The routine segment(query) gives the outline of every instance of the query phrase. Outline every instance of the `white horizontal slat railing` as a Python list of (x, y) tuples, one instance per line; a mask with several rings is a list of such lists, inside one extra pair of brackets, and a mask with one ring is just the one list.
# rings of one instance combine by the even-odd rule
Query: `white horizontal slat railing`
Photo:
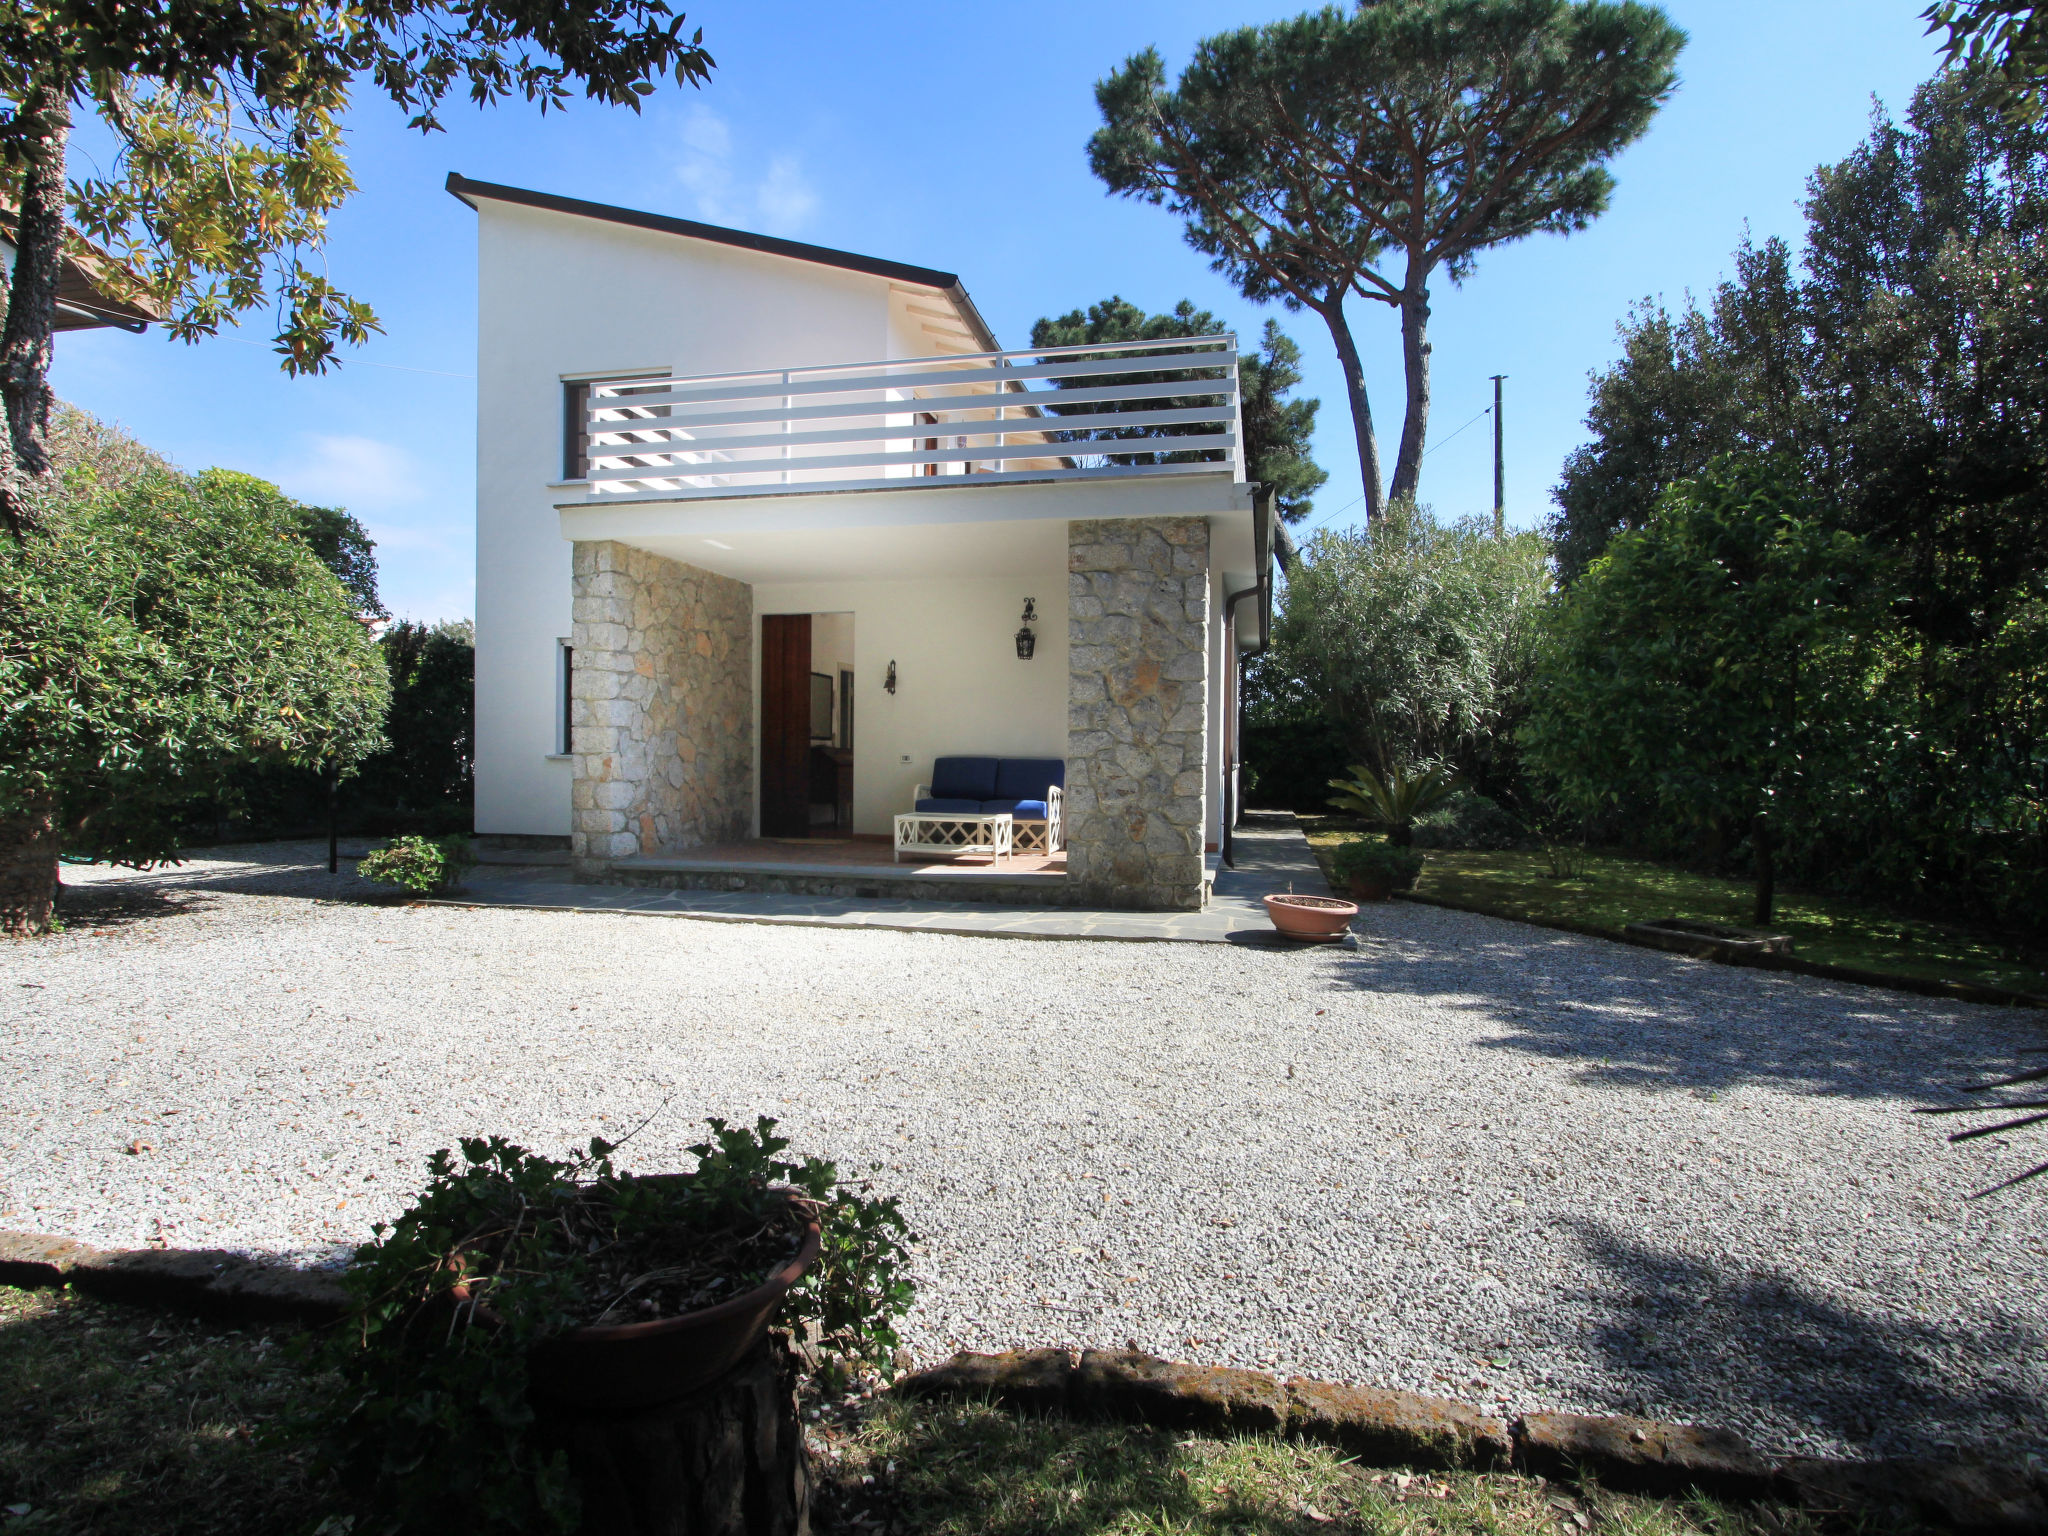
[(934, 485), (973, 475), (977, 483), (1197, 473), (1244, 475), (1236, 339), (1225, 336), (947, 356), (691, 378), (624, 378), (591, 382), (581, 441), (586, 502), (651, 501)]

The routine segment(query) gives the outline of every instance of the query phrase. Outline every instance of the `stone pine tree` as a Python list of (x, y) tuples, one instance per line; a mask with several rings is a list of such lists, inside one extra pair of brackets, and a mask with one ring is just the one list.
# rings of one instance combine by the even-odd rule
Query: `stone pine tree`
[[(1302, 381), (1300, 348), (1274, 321), (1266, 321), (1258, 349), (1240, 354), (1240, 411), (1244, 434), (1244, 455), (1248, 476), (1275, 491), (1276, 549), (1284, 567), (1291, 566), (1295, 545), (1285, 529), (1310, 515), (1313, 495), (1329, 478), (1312, 456), (1312, 442), (1320, 401), (1287, 398)], [(1170, 311), (1150, 314), (1116, 295), (1062, 316), (1039, 319), (1031, 330), (1033, 347), (1109, 344), (1226, 334), (1230, 327), (1184, 298)], [(1171, 435), (1176, 428), (1130, 429), (1147, 437)], [(1116, 402), (1089, 403), (1090, 413), (1117, 411)], [(1132, 408), (1156, 405), (1156, 401), (1133, 401)], [(1116, 429), (1106, 429), (1111, 436), (1127, 436)]]
[[(332, 283), (319, 256), (327, 217), (353, 190), (341, 124), (355, 92), (382, 94), (422, 132), (438, 128), (437, 111), (452, 89), (482, 106), (516, 94), (546, 110), (566, 105), (574, 90), (603, 103), (635, 107), (663, 76), (701, 84), (713, 60), (665, 0), (354, 0), (246, 0), (238, 5), (101, 5), (88, 0), (0, 0), (0, 197), (11, 207), (17, 251), (0, 339), (0, 396), (8, 430), (0, 436), (0, 520), (18, 535), (37, 520), (40, 493), (49, 489), (50, 341), (61, 256), (80, 231), (116, 259), (107, 280), (163, 316), (171, 335), (195, 341), (249, 309), (274, 309), (276, 346), (288, 373), (317, 373), (330, 365), (337, 343), (361, 343), (378, 325), (371, 310)], [(70, 179), (68, 150), (75, 112), (97, 117), (113, 152), (80, 180)]]
[[(1172, 89), (1156, 49), (1137, 53), (1096, 87), (1104, 125), (1089, 142), (1090, 166), (1111, 192), (1160, 204), (1184, 220), (1187, 240), (1251, 298), (1315, 312), (1331, 332), (1346, 383), (1369, 519), (1416, 492), (1429, 419), (1431, 283), (1440, 271), (1458, 283), (1485, 251), (1533, 234), (1581, 231), (1608, 206), (1614, 183), (1603, 164), (1641, 135), (1676, 84), (1675, 61), (1686, 35), (1656, 7), (1627, 0), (1364, 0), (1353, 12), (1330, 8), (1205, 39)], [(1345, 305), (1352, 297), (1390, 306), (1400, 316), (1407, 403), (1391, 485), (1385, 486), (1363, 368)]]

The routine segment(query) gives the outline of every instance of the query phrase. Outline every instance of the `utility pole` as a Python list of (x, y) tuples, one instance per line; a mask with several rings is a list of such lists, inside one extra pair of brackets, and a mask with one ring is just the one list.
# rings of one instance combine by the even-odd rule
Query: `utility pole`
[(1494, 385), (1494, 517), (1496, 538), (1504, 537), (1504, 444), (1502, 422), (1502, 382), (1506, 375), (1495, 375), (1491, 378)]

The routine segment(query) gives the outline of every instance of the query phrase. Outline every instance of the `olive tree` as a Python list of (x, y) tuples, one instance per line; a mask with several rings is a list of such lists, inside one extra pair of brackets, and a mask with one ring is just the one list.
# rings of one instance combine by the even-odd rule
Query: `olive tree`
[(1385, 775), (1426, 761), (1455, 761), (1498, 724), (1520, 686), (1534, 621), (1549, 586), (1545, 540), (1530, 531), (1495, 538), (1490, 517), (1443, 524), (1404, 501), (1361, 530), (1324, 530), (1310, 540), (1288, 581), (1283, 606), (1276, 620), (1269, 673), (1278, 673), (1340, 727), (1355, 760)]

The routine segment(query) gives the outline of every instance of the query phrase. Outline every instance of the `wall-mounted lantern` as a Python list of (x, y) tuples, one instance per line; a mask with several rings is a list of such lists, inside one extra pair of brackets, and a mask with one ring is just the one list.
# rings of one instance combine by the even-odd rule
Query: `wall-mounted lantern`
[(896, 662), (892, 659), (888, 664), (884, 685), (885, 691), (893, 696), (897, 691), (898, 682)]
[(1015, 635), (1016, 648), (1019, 659), (1028, 660), (1033, 658), (1035, 651), (1035, 635), (1030, 626), (1037, 621), (1034, 598), (1026, 597), (1022, 615), (1022, 625)]

